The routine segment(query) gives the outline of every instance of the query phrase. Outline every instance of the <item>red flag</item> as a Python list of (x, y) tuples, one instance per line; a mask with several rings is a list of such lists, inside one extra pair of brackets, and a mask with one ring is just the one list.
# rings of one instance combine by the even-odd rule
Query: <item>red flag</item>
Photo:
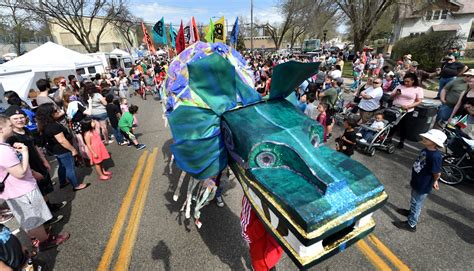
[(197, 27), (196, 22), (194, 17), (192, 17), (192, 27), (193, 39), (193, 43), (197, 41), (200, 41), (198, 28)]
[(156, 49), (155, 49), (152, 41), (151, 38), (148, 33), (146, 27), (142, 21), (142, 28), (144, 35), (143, 42), (147, 44), (148, 50), (153, 54), (157, 53), (156, 52)]
[(184, 30), (183, 23), (181, 20), (181, 23), (176, 40), (176, 48), (177, 54), (181, 53), (185, 48), (185, 43)]

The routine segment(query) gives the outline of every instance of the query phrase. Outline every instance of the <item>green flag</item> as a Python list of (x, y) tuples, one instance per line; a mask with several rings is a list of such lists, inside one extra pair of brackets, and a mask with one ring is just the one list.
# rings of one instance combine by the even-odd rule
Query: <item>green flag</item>
[(210, 23), (208, 27), (207, 26), (207, 31), (205, 37), (206, 41), (210, 42), (214, 42), (214, 24), (212, 20), (213, 19), (210, 19)]

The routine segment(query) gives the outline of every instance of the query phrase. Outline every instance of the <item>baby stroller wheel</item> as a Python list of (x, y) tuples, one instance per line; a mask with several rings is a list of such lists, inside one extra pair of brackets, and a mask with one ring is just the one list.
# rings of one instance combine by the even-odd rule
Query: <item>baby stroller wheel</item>
[(388, 143), (386, 149), (387, 153), (392, 154), (394, 153), (396, 149), (394, 144), (392, 143)]
[(376, 151), (375, 147), (367, 147), (366, 149), (366, 153), (370, 156), (374, 156)]
[(458, 166), (450, 164), (444, 164), (441, 169), (441, 173), (440, 180), (442, 182), (450, 185), (454, 185), (460, 183), (464, 178), (464, 174), (463, 172)]

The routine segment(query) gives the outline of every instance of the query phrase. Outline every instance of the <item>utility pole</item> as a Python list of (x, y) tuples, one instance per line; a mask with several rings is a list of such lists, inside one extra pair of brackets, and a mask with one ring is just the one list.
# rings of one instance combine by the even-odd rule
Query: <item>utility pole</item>
[(251, 0), (251, 30), (250, 28), (251, 32), (251, 51), (253, 52), (254, 47), (253, 44), (253, 0)]

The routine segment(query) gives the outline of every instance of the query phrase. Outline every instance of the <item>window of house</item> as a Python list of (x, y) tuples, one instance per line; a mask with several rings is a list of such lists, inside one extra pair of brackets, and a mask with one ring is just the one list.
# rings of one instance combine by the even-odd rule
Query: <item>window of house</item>
[(440, 10), (436, 10), (433, 15), (433, 19), (432, 17), (433, 20), (438, 20), (440, 18), (441, 12)]
[(95, 67), (88, 67), (87, 70), (88, 68), (88, 73), (91, 74), (95, 74), (96, 72), (96, 71)]
[(441, 19), (446, 19), (447, 18), (448, 10), (447, 11), (446, 9), (442, 11), (441, 15)]
[(468, 41), (470, 42), (474, 41), (474, 24), (472, 24), (471, 27), (469, 34)]
[(433, 14), (434, 13), (430, 10), (426, 12), (425, 19), (427, 20), (431, 20)]

